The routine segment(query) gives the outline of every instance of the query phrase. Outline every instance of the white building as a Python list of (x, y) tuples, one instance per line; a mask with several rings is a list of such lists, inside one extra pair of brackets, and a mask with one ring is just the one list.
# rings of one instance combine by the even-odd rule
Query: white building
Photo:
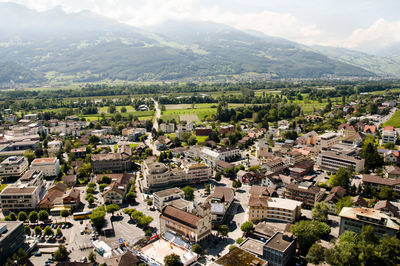
[(396, 132), (392, 126), (385, 126), (382, 132), (382, 144), (390, 143), (394, 143), (395, 144), (397, 139), (397, 135)]
[(153, 193), (154, 205), (157, 210), (161, 211), (169, 203), (175, 200), (184, 198), (184, 192), (180, 189), (175, 187), (168, 189), (164, 190)]
[(60, 167), (59, 160), (56, 158), (38, 158), (32, 161), (30, 169), (33, 170), (41, 170), (43, 173), (45, 177), (54, 177), (59, 175), (60, 171)]
[(323, 152), (318, 155), (317, 160), (317, 165), (322, 168), (325, 169), (333, 171), (337, 171), (340, 167), (346, 168), (346, 169), (350, 168), (357, 172), (361, 172), (363, 170), (364, 166), (364, 159), (359, 159), (351, 156), (343, 155), (342, 154), (330, 151), (326, 151), (328, 152)]
[(27, 171), (28, 167), (28, 162), (26, 158), (22, 156), (18, 157), (16, 156), (12, 156), (7, 158), (2, 162), (0, 164), (0, 177), (4, 178), (11, 177), (20, 177)]
[(0, 205), (3, 211), (18, 210), (25, 210), (30, 209), (28, 210), (36, 209), (37, 204), (40, 202), (40, 192), (41, 188), (36, 186), (17, 185), (10, 185), (3, 189), (0, 193)]
[(173, 123), (161, 123), (160, 126), (160, 130), (165, 133), (173, 133), (175, 130), (175, 124)]
[(328, 133), (326, 133), (317, 137), (316, 145), (319, 149), (324, 150), (328, 149), (332, 146), (338, 143), (339, 143), (340, 139), (338, 135), (336, 133), (332, 132)]

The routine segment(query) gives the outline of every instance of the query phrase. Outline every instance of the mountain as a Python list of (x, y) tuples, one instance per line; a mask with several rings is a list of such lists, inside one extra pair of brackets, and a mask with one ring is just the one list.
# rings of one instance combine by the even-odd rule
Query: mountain
[(377, 74), (381, 76), (387, 76), (385, 75), (396, 76), (400, 76), (400, 57), (386, 57), (374, 55), (343, 48), (332, 47), (326, 46), (312, 46), (312, 49), (325, 55), (333, 59), (349, 64), (360, 67), (369, 71)]
[(106, 81), (149, 81), (172, 80), (206, 80), (221, 78), (241, 77), (245, 79), (255, 75), (277, 78), (318, 78), (328, 76), (374, 76), (375, 73), (358, 66), (334, 59), (303, 46), (280, 38), (271, 37), (255, 32), (243, 32), (225, 25), (207, 22), (171, 21), (150, 29), (139, 29), (87, 11), (75, 13), (67, 13), (58, 7), (41, 13), (17, 4), (7, 3), (0, 3), (0, 59), (14, 65), (15, 73), (9, 73), (10, 69), (0, 68), (0, 77), (9, 76), (2, 81), (11, 80), (17, 83), (35, 82), (58, 83)]

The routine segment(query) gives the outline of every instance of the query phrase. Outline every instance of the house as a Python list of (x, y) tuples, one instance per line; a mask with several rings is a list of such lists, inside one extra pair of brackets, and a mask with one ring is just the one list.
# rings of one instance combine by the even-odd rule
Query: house
[(323, 197), (325, 193), (325, 189), (318, 187), (314, 186), (313, 187), (311, 182), (303, 182), (299, 184), (297, 184), (291, 183), (286, 186), (285, 191), (285, 198), (296, 200), (303, 202), (303, 206), (313, 208), (314, 204), (322, 200), (322, 196)]
[(369, 187), (375, 189), (375, 191), (379, 192), (384, 186), (390, 187), (396, 192), (400, 192), (400, 178), (392, 179), (394, 178), (383, 178), (379, 176), (375, 175), (369, 175), (365, 174), (363, 175), (362, 176), (362, 183), (365, 187)]
[(300, 145), (307, 145), (314, 146), (316, 144), (318, 135), (315, 131), (311, 131), (311, 132), (305, 134), (299, 137), (298, 136), (297, 143)]
[(332, 188), (329, 195), (325, 198), (324, 202), (330, 207), (330, 213), (336, 214), (336, 206), (337, 202), (341, 199), (346, 195), (346, 191), (343, 187), (339, 186), (336, 186)]
[(212, 129), (210, 128), (205, 128), (201, 127), (199, 128), (195, 128), (195, 135), (198, 136), (208, 136), (212, 133)]
[(340, 219), (340, 223), (339, 236), (345, 231), (351, 231), (360, 234), (363, 227), (368, 225), (374, 228), (374, 232), (378, 237), (382, 237), (386, 234), (389, 236), (395, 236), (400, 228), (400, 222), (397, 218), (391, 217), (380, 211), (370, 208), (365, 208), (343, 207), (339, 215)]
[(267, 141), (267, 140), (262, 139), (264, 140), (258, 140), (255, 146), (256, 146), (256, 157), (259, 158), (265, 157), (265, 156), (269, 154), (269, 145)]
[(368, 207), (368, 203), (362, 196), (358, 195), (354, 197), (352, 197), (353, 203), (353, 207), (363, 207), (367, 208)]
[(207, 203), (211, 205), (212, 224), (214, 228), (224, 223), (227, 214), (234, 200), (234, 196), (235, 194), (233, 189), (232, 188), (224, 187), (215, 187), (213, 192), (212, 193), (206, 200)]
[(276, 184), (276, 183), (272, 177), (268, 175), (264, 175), (261, 179), (261, 185), (263, 186), (270, 187), (275, 189), (277, 187)]
[(375, 136), (376, 134), (377, 129), (376, 125), (365, 125), (364, 130), (363, 128), (363, 133), (366, 134), (370, 134)]
[[(133, 176), (133, 174), (124, 173), (120, 174), (109, 174), (107, 176), (111, 177), (111, 181), (110, 185), (103, 189), (102, 196), (104, 200), (105, 204), (115, 204), (119, 205), (122, 204), (130, 185), (130, 180), (132, 180)], [(101, 176), (97, 175), (96, 177), (99, 181), (100, 177)]]
[(56, 184), (52, 186), (48, 189), (46, 194), (39, 203), (38, 206), (39, 209), (47, 209), (49, 210), (53, 208), (54, 207), (54, 203), (56, 199), (61, 198), (64, 194), (68, 187), (66, 184), (60, 183), (56, 183)]
[(258, 177), (256, 173), (252, 172), (247, 172), (243, 170), (239, 170), (236, 175), (239, 180), (243, 183), (247, 184), (251, 184), (258, 181)]
[(70, 188), (72, 189), (67, 190), (62, 197), (62, 201), (64, 206), (70, 206), (72, 210), (73, 209), (78, 207), (81, 201), (80, 200), (80, 190), (79, 190), (75, 188)]
[(388, 215), (388, 216), (392, 216), (398, 218), (400, 218), (400, 214), (398, 208), (393, 205), (390, 201), (386, 200), (381, 200), (377, 202), (374, 207), (375, 210), (378, 210)]
[(384, 169), (385, 177), (395, 179), (395, 178), (399, 178), (400, 176), (400, 167), (389, 165), (391, 166), (385, 166)]
[(160, 216), (160, 233), (161, 235), (165, 234), (169, 232), (176, 235), (182, 239), (195, 243), (207, 238), (210, 236), (212, 224), (211, 219), (210, 207), (206, 204), (200, 204), (197, 209), (197, 213), (190, 213), (172, 206), (165, 206)]
[(60, 166), (59, 161), (58, 159), (54, 157), (55, 158), (37, 158), (33, 160), (30, 166), (31, 171), (32, 170), (38, 170), (42, 171), (45, 177), (55, 177), (59, 175), (60, 173)]
[(62, 182), (70, 187), (74, 186), (77, 182), (77, 176), (75, 175), (66, 175), (61, 178), (61, 180)]
[(140, 262), (139, 258), (135, 255), (133, 254), (129, 251), (125, 251), (124, 253), (116, 255), (111, 257), (105, 258), (105, 264), (109, 266), (125, 266), (138, 265)]
[(173, 143), (170, 139), (165, 136), (159, 136), (157, 140), (154, 143), (155, 146), (157, 150), (165, 150), (169, 148), (173, 145)]

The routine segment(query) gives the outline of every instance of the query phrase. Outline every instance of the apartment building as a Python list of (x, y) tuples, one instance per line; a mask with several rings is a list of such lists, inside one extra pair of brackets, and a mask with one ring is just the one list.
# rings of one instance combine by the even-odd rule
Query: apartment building
[(209, 180), (212, 176), (212, 169), (204, 164), (196, 164), (187, 166), (184, 168), (168, 168), (163, 164), (158, 162), (153, 158), (147, 158), (142, 164), (142, 173), (144, 178), (141, 182), (142, 188), (146, 191), (156, 190), (161, 188), (180, 184), (197, 183)]
[(397, 136), (396, 131), (395, 131), (393, 126), (385, 126), (383, 130), (382, 131), (382, 144), (391, 143), (396, 143), (397, 139)]
[(219, 226), (221, 224), (225, 221), (226, 215), (233, 203), (235, 194), (233, 189), (232, 188), (224, 187), (215, 187), (214, 190), (211, 195), (207, 198), (206, 202), (210, 204), (211, 206), (212, 223), (213, 227)]
[(303, 206), (311, 208), (315, 205), (314, 204), (320, 201), (321, 201), (322, 197), (323, 197), (326, 190), (322, 188), (314, 186), (313, 186), (311, 182), (303, 182), (299, 184), (292, 183), (288, 184), (285, 189), (285, 198), (299, 201), (303, 202)]
[(161, 123), (160, 126), (160, 130), (165, 133), (173, 133), (175, 130), (175, 124), (173, 123)]
[(95, 173), (121, 173), (130, 170), (132, 166), (132, 162), (129, 154), (124, 152), (119, 153), (97, 154), (91, 155), (92, 168)]
[(268, 172), (275, 173), (275, 174), (281, 172), (288, 167), (288, 166), (284, 159), (279, 157), (277, 158), (272, 160), (265, 163), (260, 167)]
[(208, 237), (211, 233), (211, 226), (212, 228), (211, 218), (210, 207), (206, 205), (199, 205), (197, 209), (197, 214), (190, 213), (172, 206), (168, 206), (164, 207), (160, 216), (160, 228), (161, 234), (165, 234), (166, 232), (170, 232), (177, 235), (184, 240), (194, 243), (198, 242)]
[(29, 170), (24, 173), (24, 174), (16, 183), (16, 185), (21, 185), (36, 186), (41, 187), (44, 189), (46, 185), (46, 181), (45, 183), (43, 172), (39, 170)]
[(306, 156), (301, 153), (298, 151), (291, 151), (287, 153), (285, 157), (289, 160), (289, 164), (290, 166), (294, 166), (295, 164), (300, 162), (306, 159)]
[(266, 242), (250, 238), (247, 238), (240, 246), (242, 249), (252, 253), (268, 262), (267, 265), (280, 266), (285, 266), (291, 264), (296, 252), (296, 239), (293, 235), (289, 233), (275, 232)]
[(340, 139), (338, 135), (336, 133), (332, 132), (328, 133), (326, 133), (317, 137), (316, 144), (317, 147), (321, 150), (326, 150), (330, 148), (332, 146), (338, 143), (339, 143)]
[(6, 265), (6, 260), (14, 254), (24, 244), (25, 240), (25, 233), (24, 226), (23, 222), (15, 221), (0, 221), (0, 254), (1, 252), (0, 261), (0, 265)]
[(37, 205), (40, 201), (40, 193), (41, 187), (22, 185), (15, 186), (9, 185), (0, 192), (0, 205), (3, 211), (3, 212), (25, 210), (31, 210), (36, 209)]
[(168, 203), (177, 199), (181, 199), (184, 198), (184, 192), (180, 189), (176, 187), (164, 190), (153, 193), (153, 198), (154, 202), (153, 202), (156, 209), (160, 211), (167, 205), (169, 205)]
[(365, 187), (370, 186), (368, 187), (375, 189), (378, 193), (384, 186), (391, 187), (395, 192), (399, 193), (400, 191), (400, 178), (383, 178), (379, 176), (375, 175), (368, 175), (364, 174), (363, 176), (362, 174), (362, 182), (364, 186)]
[(364, 169), (364, 165), (365, 161), (364, 159), (359, 159), (355, 157), (351, 156), (343, 155), (344, 154), (337, 152), (327, 151), (319, 154), (317, 158), (317, 163), (316, 163), (320, 168), (332, 171), (337, 171), (340, 167), (348, 169), (352, 169), (353, 171), (360, 172)]
[(18, 156), (12, 156), (5, 159), (5, 160), (0, 163), (0, 176), (1, 178), (20, 177), (28, 170), (28, 162), (26, 158), (22, 156), (16, 157)]
[(372, 208), (365, 208), (343, 207), (339, 215), (340, 219), (340, 225), (339, 236), (345, 231), (351, 231), (360, 234), (362, 230), (362, 227), (368, 225), (374, 227), (374, 233), (380, 237), (382, 237), (386, 234), (390, 236), (395, 236), (400, 228), (400, 219), (393, 217), (391, 217), (380, 211)]
[(38, 158), (33, 160), (30, 167), (31, 170), (38, 170), (42, 171), (44, 176), (47, 177), (55, 177), (59, 175), (60, 171), (60, 166), (59, 161), (58, 159), (54, 157), (55, 158)]
[(267, 140), (262, 139), (264, 140), (259, 140), (256, 144), (256, 156), (257, 158), (261, 158), (269, 155), (269, 145), (267, 141)]
[(269, 220), (281, 222), (285, 222), (292, 223), (296, 221), (300, 217), (301, 213), (301, 208), (302, 202), (295, 200), (269, 197), (254, 195), (254, 194), (249, 197), (249, 220), (255, 222), (265, 220)]

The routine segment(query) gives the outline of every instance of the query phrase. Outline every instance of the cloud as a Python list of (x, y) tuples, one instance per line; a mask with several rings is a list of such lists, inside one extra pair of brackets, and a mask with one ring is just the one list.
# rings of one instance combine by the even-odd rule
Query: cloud
[(396, 21), (390, 22), (385, 20), (384, 18), (379, 19), (373, 24), (367, 28), (359, 28), (354, 30), (347, 38), (340, 40), (335, 40), (325, 43), (333, 46), (339, 46), (347, 48), (359, 48), (378, 47), (382, 47), (387, 46), (394, 43), (400, 42), (400, 21)]

